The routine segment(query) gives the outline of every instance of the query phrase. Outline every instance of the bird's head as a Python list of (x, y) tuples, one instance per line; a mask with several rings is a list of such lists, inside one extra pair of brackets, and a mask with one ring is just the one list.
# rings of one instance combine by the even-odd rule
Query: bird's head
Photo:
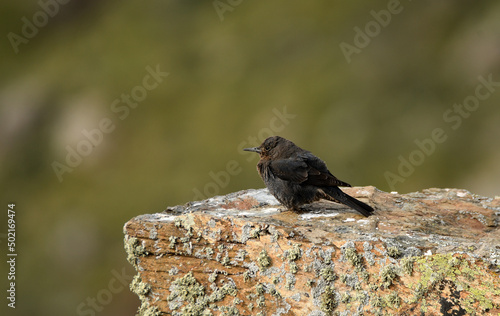
[(286, 139), (279, 136), (273, 136), (266, 139), (259, 147), (246, 148), (242, 150), (247, 151), (259, 153), (261, 159), (269, 159), (288, 158), (291, 154), (291, 149), (296, 147), (294, 143)]

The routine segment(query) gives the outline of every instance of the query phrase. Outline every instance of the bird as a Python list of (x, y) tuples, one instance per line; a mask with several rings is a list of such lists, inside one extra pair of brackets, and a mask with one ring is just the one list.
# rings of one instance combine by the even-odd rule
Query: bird
[(350, 207), (366, 217), (370, 216), (375, 211), (372, 207), (352, 197), (341, 190), (339, 186), (351, 187), (351, 185), (336, 178), (328, 169), (325, 162), (310, 152), (299, 147), (291, 141), (279, 136), (271, 136), (264, 140), (260, 146), (242, 149), (246, 151), (258, 153), (260, 157), (257, 168), (259, 174), (271, 194), (283, 205), (291, 210), (298, 211), (301, 205), (311, 203), (323, 199), (341, 203)]

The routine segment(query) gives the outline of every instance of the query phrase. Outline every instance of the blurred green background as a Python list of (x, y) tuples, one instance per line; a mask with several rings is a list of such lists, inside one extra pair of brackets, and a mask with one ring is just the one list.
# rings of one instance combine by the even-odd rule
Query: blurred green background
[[(125, 259), (122, 228), (125, 222), (138, 214), (160, 212), (168, 206), (214, 195), (264, 186), (255, 169), (257, 158), (239, 150), (244, 146), (255, 146), (271, 134), (280, 134), (322, 158), (336, 176), (354, 185), (373, 185), (384, 191), (409, 192), (431, 187), (465, 188), (475, 193), (492, 197), (500, 193), (500, 125), (500, 3), (496, 1), (273, 1), (120, 1), (38, 1), (1, 2), (0, 141), (1, 223), (0, 232), (3, 301), (0, 311), (1, 315), (134, 315), (140, 300), (126, 286), (135, 272)], [(15, 203), (17, 228), (16, 310), (7, 308), (7, 203)], [(447, 140), (438, 143), (427, 141), (438, 128)], [(417, 146), (419, 141), (426, 145), (425, 151)]]

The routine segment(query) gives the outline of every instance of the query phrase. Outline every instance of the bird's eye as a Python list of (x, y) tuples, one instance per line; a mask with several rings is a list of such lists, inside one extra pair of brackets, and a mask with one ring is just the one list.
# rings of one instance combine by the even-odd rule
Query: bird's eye
[(268, 151), (272, 148), (269, 146), (265, 146), (265, 150)]

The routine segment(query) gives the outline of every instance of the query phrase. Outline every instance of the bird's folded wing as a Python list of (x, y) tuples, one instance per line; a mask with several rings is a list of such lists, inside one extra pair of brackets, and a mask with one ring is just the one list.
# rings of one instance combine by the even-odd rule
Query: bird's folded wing
[(321, 172), (311, 167), (309, 172), (308, 175), (308, 179), (302, 183), (306, 184), (318, 186), (348, 186), (350, 187), (351, 185), (338, 179), (329, 172), (330, 171), (325, 172)]
[(340, 180), (332, 174), (326, 165), (324, 161), (315, 156), (311, 152), (306, 152), (301, 154), (298, 158), (302, 159), (306, 163), (308, 167), (308, 173), (307, 180), (302, 183), (307, 184), (318, 186), (343, 186), (348, 187), (352, 186), (348, 183)]
[(339, 180), (329, 172), (323, 161), (316, 157), (311, 155), (313, 157), (297, 157), (285, 159), (274, 160), (269, 164), (272, 173), (280, 179), (292, 182), (320, 186), (350, 186), (349, 184)]
[(270, 162), (269, 166), (273, 174), (280, 179), (292, 182), (298, 183), (302, 183), (308, 179), (308, 166), (304, 160), (300, 159), (288, 158), (290, 159), (284, 159), (274, 160)]
[(309, 168), (308, 173), (308, 179), (303, 184), (309, 184), (317, 186), (352, 186), (347, 183), (336, 178), (328, 169), (325, 163), (319, 158), (315, 156), (311, 153), (307, 152), (300, 157), (305, 161)]

